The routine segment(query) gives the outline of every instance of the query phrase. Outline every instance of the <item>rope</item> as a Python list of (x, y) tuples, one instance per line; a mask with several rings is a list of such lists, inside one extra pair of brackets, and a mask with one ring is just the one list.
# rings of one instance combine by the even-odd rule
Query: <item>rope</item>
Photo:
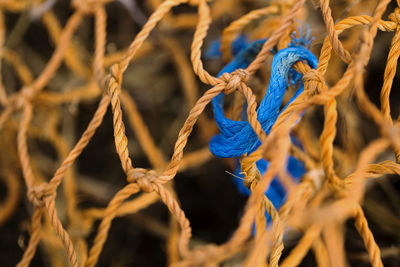
[[(218, 266), (242, 254), (243, 265), (298, 266), (311, 248), (320, 267), (339, 257), (339, 265), (346, 265), (346, 252), (343, 248), (344, 233), (339, 226), (352, 216), (373, 266), (383, 266), (380, 251), (360, 204), (364, 196), (367, 179), (378, 179), (388, 174), (400, 175), (400, 141), (399, 118), (394, 119), (396, 100), (390, 97), (399, 57), (400, 1), (387, 18), (383, 18), (390, 0), (379, 1), (370, 16), (358, 14), (375, 5), (375, 1), (363, 1), (348, 9), (326, 0), (313, 1), (318, 10), (307, 10), (305, 1), (271, 1), (267, 6), (251, 10), (254, 6), (231, 0), (184, 0), (148, 1), (153, 12), (126, 48), (113, 48), (113, 35), (107, 36), (113, 2), (109, 0), (71, 1), (72, 12), (63, 27), (56, 7), (50, 2), (38, 4), (23, 0), (6, 0), (0, 2), (0, 53), (1, 61), (0, 96), (0, 147), (6, 152), (0, 161), (1, 176), (8, 194), (0, 205), (0, 225), (7, 227), (7, 223), (20, 206), (22, 182), (28, 202), (33, 206), (29, 241), (17, 266), (29, 266), (41, 242), (40, 251), (45, 250), (50, 265), (57, 266), (67, 259), (70, 266), (96, 266), (103, 250), (108, 250), (106, 243), (114, 218), (135, 213), (158, 201), (165, 205), (171, 217), (167, 235), (167, 257), (170, 265), (185, 266), (197, 265)], [(196, 230), (193, 239), (189, 211), (183, 209), (172, 184), (178, 172), (197, 168), (214, 157), (236, 158), (237, 188), (249, 196), (238, 226), (229, 239), (217, 245), (197, 241)], [(163, 51), (176, 68), (187, 106), (180, 112), (187, 117), (180, 130), (175, 132), (176, 140), (173, 151), (166, 152), (158, 142), (135, 94), (130, 94), (131, 85), (127, 78), (130, 64), (140, 64), (139, 59), (147, 59), (159, 50)], [(105, 197), (110, 199), (105, 208), (84, 208), (79, 205), (79, 183), (82, 177), (74, 164), (101, 127), (113, 127), (114, 143), (127, 183), (117, 192)], [(43, 25), (55, 50), (43, 64), (25, 56), (12, 39), (18, 36), (24, 49), (27, 41), (21, 28), (6, 24), (10, 12), (21, 14), (21, 23), (28, 25), (34, 20)], [(365, 68), (375, 60), (371, 55), (378, 31), (393, 32), (380, 91), (380, 108), (372, 102), (365, 91)], [(221, 31), (220, 53), (224, 62), (231, 61), (214, 77), (210, 62), (203, 62), (202, 50), (217, 25), (225, 24), (227, 19), (237, 18)], [(67, 132), (78, 132), (63, 125), (67, 121), (64, 111), (71, 112), (76, 106), (98, 102), (97, 107), (85, 129), (75, 142)], [(366, 116), (375, 123), (380, 137), (368, 143), (354, 142), (352, 149), (335, 145), (353, 141), (344, 139), (346, 126), (353, 140), (360, 137), (363, 128), (352, 125)], [(324, 27), (311, 26), (316, 41), (327, 31), (321, 47), (310, 46), (309, 33), (290, 34), (297, 25), (307, 24), (310, 12), (322, 15)], [(298, 243), (282, 260), (286, 233), (293, 228), (305, 233)], [(93, 47), (80, 38), (80, 25), (87, 24), (93, 16)], [(59, 162), (41, 152), (41, 147), (32, 144), (32, 139), (46, 142), (54, 148)], [(321, 129), (316, 131), (313, 106), (322, 106), (324, 121)], [(137, 141), (152, 168), (139, 167), (140, 155), (133, 140)], [(235, 93), (230, 120), (225, 109), (224, 96)], [(362, 115), (343, 104), (348, 99), (355, 99)], [(186, 40), (174, 37), (194, 32), (189, 54)], [(396, 158), (375, 162), (385, 151), (391, 151)], [(212, 120), (203, 114), (210, 101), (215, 114)], [(113, 126), (103, 120), (110, 105)], [(203, 145), (184, 154), (187, 145), (193, 143)], [(351, 31), (352, 38), (339, 39), (343, 31)], [(143, 22), (143, 17), (135, 19), (135, 14), (147, 14), (139, 11), (130, 13), (135, 21)], [(344, 127), (338, 127), (341, 113), (349, 117), (343, 121)], [(126, 127), (134, 130), (135, 139), (128, 138)], [(284, 92), (294, 86), (295, 92), (291, 98)], [(60, 199), (65, 200), (65, 212), (59, 207)], [(332, 229), (341, 233), (335, 237), (327, 233)], [(24, 20), (23, 14), (34, 14), (34, 18)], [(170, 11), (180, 5), (185, 6), (177, 12)], [(199, 134), (191, 135), (198, 124)], [(134, 5), (139, 10), (147, 5)], [(23, 180), (17, 179), (21, 172)], [(92, 243), (90, 236), (95, 231)]]

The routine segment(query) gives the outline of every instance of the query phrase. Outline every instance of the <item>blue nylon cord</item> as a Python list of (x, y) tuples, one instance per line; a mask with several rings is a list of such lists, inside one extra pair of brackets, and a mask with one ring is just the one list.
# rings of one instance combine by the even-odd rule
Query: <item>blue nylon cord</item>
[[(308, 30), (303, 39), (301, 31), (300, 38), (296, 38), (294, 34), (292, 36), (292, 42), (289, 47), (281, 50), (274, 56), (271, 69), (271, 79), (266, 94), (257, 110), (257, 117), (264, 131), (268, 134), (280, 113), (279, 110), (290, 78), (292, 83), (298, 84), (299, 88), (289, 102), (282, 110), (284, 110), (304, 89), (304, 85), (301, 79), (301, 75), (291, 68), (296, 62), (304, 60), (307, 61), (311, 68), (315, 69), (318, 63), (316, 57), (304, 46), (309, 46), (311, 41)], [(250, 153), (257, 149), (261, 143), (250, 125), (246, 120), (248, 116), (242, 116), (244, 121), (235, 121), (225, 118), (223, 108), (224, 95), (222, 92), (212, 100), (214, 116), (221, 134), (213, 137), (210, 142), (210, 151), (217, 157), (229, 158), (241, 156), (246, 153)], [(226, 72), (230, 73), (239, 68), (245, 69), (255, 58), (260, 50), (266, 39), (254, 41), (235, 55), (233, 60), (222, 69), (218, 75), (218, 77)], [(271, 201), (277, 210), (284, 204), (286, 193), (278, 179), (274, 178), (267, 190), (266, 195)], [(296, 182), (305, 172), (305, 168), (303, 163), (290, 155), (288, 159), (288, 164), (287, 169)], [(242, 194), (249, 195), (250, 193), (249, 189), (244, 186), (242, 179), (234, 178), (235, 183)], [(256, 164), (262, 175), (266, 171), (268, 164), (267, 160), (261, 159)], [(240, 163), (237, 159), (237, 167), (234, 174), (240, 178), (244, 178), (241, 173)], [(291, 136), (292, 143), (301, 148), (300, 142)], [(271, 221), (270, 216), (266, 213), (267, 222)]]
[[(223, 55), (220, 51), (221, 42), (219, 39), (217, 40), (212, 41), (203, 57), (206, 59), (217, 59), (219, 58)], [(234, 57), (239, 51), (240, 51), (248, 46), (249, 41), (247, 37), (243, 35), (238, 35), (240, 36), (236, 37), (232, 43), (232, 53)]]
[[(309, 50), (302, 46), (293, 46), (280, 50), (274, 57), (271, 69), (271, 79), (266, 94), (257, 110), (257, 118), (265, 132), (268, 134), (274, 123), (279, 115), (279, 109), (288, 83), (290, 70), (294, 63), (305, 59), (309, 64), (311, 68), (316, 68), (318, 62), (315, 56)], [(222, 93), (212, 99), (215, 120), (221, 133), (213, 137), (210, 142), (210, 150), (215, 156), (223, 158), (231, 158), (240, 156), (246, 153), (250, 153), (256, 150), (261, 143), (250, 125), (247, 121), (234, 121), (229, 119), (224, 116), (223, 106), (224, 94)], [(243, 50), (236, 56), (232, 62), (225, 66), (218, 76), (226, 72), (230, 73), (239, 68), (246, 68), (253, 60), (265, 40), (259, 40), (250, 44), (247, 49)], [(292, 102), (304, 89), (302, 81), (300, 86), (288, 104)]]

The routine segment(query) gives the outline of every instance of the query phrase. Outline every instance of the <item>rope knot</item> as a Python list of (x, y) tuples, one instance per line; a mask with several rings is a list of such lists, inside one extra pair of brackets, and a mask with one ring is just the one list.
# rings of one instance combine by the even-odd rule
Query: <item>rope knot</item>
[(249, 74), (246, 70), (242, 69), (237, 69), (237, 70), (230, 74), (231, 73), (225, 73), (221, 76), (223, 80), (226, 84), (226, 86), (223, 92), (227, 95), (232, 93), (238, 89), (241, 83), (247, 83), (249, 79), (250, 75)]
[(393, 13), (390, 14), (389, 17), (390, 20), (398, 24), (399, 26), (400, 24), (400, 9), (398, 8), (396, 8)]
[[(206, 266), (208, 262), (209, 263), (212, 262), (212, 259), (216, 259), (221, 252), (219, 248), (215, 245), (211, 244), (209, 245), (205, 245), (197, 247), (192, 253), (189, 258), (193, 261), (191, 261), (191, 266)], [(208, 265), (214, 266), (212, 263)]]
[(116, 92), (120, 87), (121, 79), (121, 74), (120, 69), (118, 64), (115, 64), (110, 67), (110, 72), (107, 76), (106, 78), (105, 87), (107, 91), (110, 96)]
[(345, 194), (351, 194), (351, 191), (348, 190), (351, 189), (351, 188), (347, 182), (341, 179), (335, 175), (332, 179), (328, 179), (327, 183), (328, 187), (333, 194), (338, 197), (343, 197), (347, 195)]
[(28, 86), (23, 88), (22, 89), (19, 94), (16, 100), (16, 104), (18, 108), (22, 108), (27, 103), (34, 97), (34, 92), (32, 88)]
[(44, 199), (54, 194), (49, 189), (49, 184), (47, 183), (43, 183), (41, 184), (28, 189), (27, 196), (30, 202), (34, 204), (36, 206), (41, 207), (39, 206), (44, 206)]
[(241, 171), (245, 178), (243, 182), (243, 183), (246, 187), (250, 189), (251, 186), (255, 181), (256, 183), (261, 180), (261, 174), (256, 164), (252, 158), (253, 157), (244, 157), (241, 161)]
[(128, 171), (128, 175), (127, 179), (129, 183), (136, 183), (141, 189), (142, 190), (147, 193), (150, 193), (155, 190), (153, 188), (153, 184), (157, 176), (156, 172), (153, 170), (149, 170), (141, 168), (133, 168)]
[(303, 77), (303, 81), (305, 85), (305, 91), (309, 93), (308, 94), (310, 97), (320, 93), (323, 91), (327, 90), (327, 88), (325, 84), (325, 80), (320, 72), (314, 69), (312, 69), (306, 73)]

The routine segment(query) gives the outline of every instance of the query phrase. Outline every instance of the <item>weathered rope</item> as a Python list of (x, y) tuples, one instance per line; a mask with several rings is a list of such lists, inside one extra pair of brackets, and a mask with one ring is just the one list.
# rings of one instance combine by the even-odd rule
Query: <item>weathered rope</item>
[[(313, 249), (318, 264), (323, 267), (337, 257), (339, 267), (346, 264), (343, 233), (334, 237), (328, 234), (329, 230), (339, 231), (347, 218), (354, 217), (356, 228), (363, 240), (373, 266), (382, 266), (381, 253), (360, 204), (365, 192), (365, 181), (370, 178), (377, 179), (387, 174), (400, 175), (400, 116), (394, 119), (396, 99), (390, 99), (399, 56), (399, 4), (386, 19), (382, 17), (390, 1), (363, 1), (353, 6), (332, 8), (335, 3), (327, 0), (313, 1), (320, 11), (308, 11), (303, 1), (273, 1), (267, 6), (248, 12), (239, 1), (173, 0), (149, 0), (149, 5), (154, 11), (127, 48), (114, 51), (107, 33), (107, 14), (112, 14), (106, 6), (111, 0), (72, 1), (72, 13), (63, 27), (51, 1), (39, 4), (24, 0), (3, 0), (0, 4), (0, 68), (0, 146), (4, 152), (0, 161), (1, 175), (8, 193), (0, 207), (0, 225), (7, 227), (7, 220), (17, 211), (21, 185), (25, 183), (26, 196), (33, 207), (29, 241), (17, 266), (28, 266), (42, 241), (50, 265), (62, 264), (67, 258), (70, 266), (95, 266), (102, 252), (114, 218), (134, 213), (159, 200), (167, 207), (171, 215), (167, 253), (170, 265), (193, 265), (216, 266), (238, 255), (245, 255), (242, 263), (246, 266), (265, 265), (268, 260), (270, 266), (294, 266), (300, 264), (309, 249)], [(211, 101), (220, 133), (211, 140), (210, 149), (218, 157), (239, 157), (244, 180), (239, 183), (249, 196), (238, 227), (227, 241), (219, 245), (191, 241), (192, 229), (171, 182), (179, 171), (198, 166), (213, 158), (205, 145), (218, 129), (203, 113)], [(165, 49), (178, 70), (189, 112), (177, 136), (175, 146), (169, 161), (154, 139), (133, 97), (124, 88), (124, 74), (133, 60), (150, 55), (159, 49)], [(80, 208), (77, 190), (80, 176), (73, 166), (102, 123), (110, 104), (113, 118), (114, 144), (128, 183), (112, 197), (105, 208)], [(31, 59), (21, 55), (15, 41), (25, 37), (18, 27), (6, 24), (9, 12), (28, 15), (27, 24), (34, 20), (43, 24), (55, 49), (43, 68), (31, 70)], [(367, 64), (371, 62), (371, 54), (377, 30), (394, 32), (383, 76), (379, 109), (365, 93), (364, 75)], [(308, 12), (321, 12), (327, 35), (322, 44), (318, 61), (308, 49), (295, 44), (289, 45), (297, 22), (308, 23)], [(208, 65), (202, 61), (202, 48), (213, 20), (239, 17), (222, 31), (220, 51), (224, 61), (233, 60), (215, 77), (207, 71)], [(359, 115), (352, 106), (347, 111), (342, 101), (354, 97), (361, 112), (374, 121), (380, 137), (366, 145), (361, 141), (349, 148), (337, 146), (335, 141), (342, 138), (343, 128), (337, 127), (340, 113), (348, 117), (342, 124), (352, 129), (348, 135), (354, 140), (361, 136), (358, 129)], [(89, 101), (99, 102), (96, 111), (80, 137), (71, 139), (62, 123), (66, 121), (61, 111), (74, 108)], [(55, 149), (59, 162), (49, 179), (36, 150), (42, 149), (31, 144), (31, 138), (45, 141)], [(146, 170), (137, 165), (137, 156), (128, 145), (125, 123), (129, 124), (152, 167)], [(87, 16), (94, 19), (94, 54), (74, 34)], [(295, 228), (304, 232), (303, 237), (287, 257), (281, 260), (285, 230)], [(194, 128), (199, 124), (202, 148), (184, 154)], [(183, 30), (194, 30), (189, 58), (184, 50), (184, 43), (173, 39)], [(241, 121), (226, 119), (224, 112), (224, 95), (235, 94), (233, 118), (241, 117)], [(315, 131), (311, 114), (315, 112), (312, 106), (324, 106), (324, 121), (321, 131)], [(79, 86), (59, 88), (60, 84), (51, 80), (62, 75), (78, 78)], [(257, 79), (270, 83), (257, 109), (258, 86)], [(289, 80), (299, 85), (292, 99), (284, 99)], [(182, 4), (198, 12), (174, 14), (171, 9)], [(377, 157), (385, 151), (392, 151), (397, 160), (376, 161)], [(250, 42), (240, 38), (253, 31), (266, 39)], [(97, 220), (101, 220), (92, 244), (87, 242)], [(211, 87), (201, 95), (196, 75), (202, 83)], [(65, 201), (65, 213), (59, 209), (57, 194)], [(344, 30), (351, 30), (351, 38), (339, 39)], [(297, 162), (304, 162), (305, 169), (295, 173), (299, 166), (290, 167)], [(161, 32), (153, 39), (150, 34), (158, 24)], [(273, 47), (279, 48), (270, 64), (269, 60)], [(370, 9), (371, 16), (359, 15), (364, 8)], [(238, 36), (240, 49), (230, 49)], [(303, 148), (298, 147), (292, 133), (298, 138)], [(265, 227), (270, 215), (273, 227)], [(129, 199), (134, 193), (143, 192), (140, 196)], [(257, 231), (253, 239), (252, 232), (254, 222)], [(347, 17), (336, 23), (341, 14)], [(17, 179), (21, 171), (24, 180)], [(280, 110), (282, 102), (288, 103)]]

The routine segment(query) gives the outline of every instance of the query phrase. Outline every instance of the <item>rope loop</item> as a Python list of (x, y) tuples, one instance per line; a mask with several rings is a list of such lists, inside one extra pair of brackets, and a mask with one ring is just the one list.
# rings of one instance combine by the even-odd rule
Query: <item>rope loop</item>
[(55, 195), (55, 193), (51, 191), (48, 183), (43, 183), (41, 184), (28, 189), (27, 196), (30, 202), (34, 204), (35, 206), (40, 207), (44, 206), (44, 200), (46, 197), (50, 197)]
[(249, 74), (246, 70), (242, 69), (237, 69), (237, 70), (230, 74), (231, 73), (223, 73), (220, 78), (226, 83), (226, 86), (223, 92), (226, 95), (231, 94), (236, 91), (239, 87), (241, 83), (247, 83), (249, 79), (250, 75)]
[(128, 171), (127, 176), (128, 174), (127, 181), (130, 183), (136, 183), (141, 189), (142, 190), (147, 193), (150, 193), (154, 191), (153, 184), (154, 183), (157, 176), (156, 172), (153, 170), (149, 170), (142, 168), (133, 168), (129, 170)]
[(327, 86), (326, 86), (324, 78), (321, 73), (317, 70), (313, 69), (311, 69), (306, 73), (304, 74), (303, 78), (302, 78), (305, 85), (305, 89), (310, 97), (319, 94), (323, 91), (324, 91), (328, 90)]

